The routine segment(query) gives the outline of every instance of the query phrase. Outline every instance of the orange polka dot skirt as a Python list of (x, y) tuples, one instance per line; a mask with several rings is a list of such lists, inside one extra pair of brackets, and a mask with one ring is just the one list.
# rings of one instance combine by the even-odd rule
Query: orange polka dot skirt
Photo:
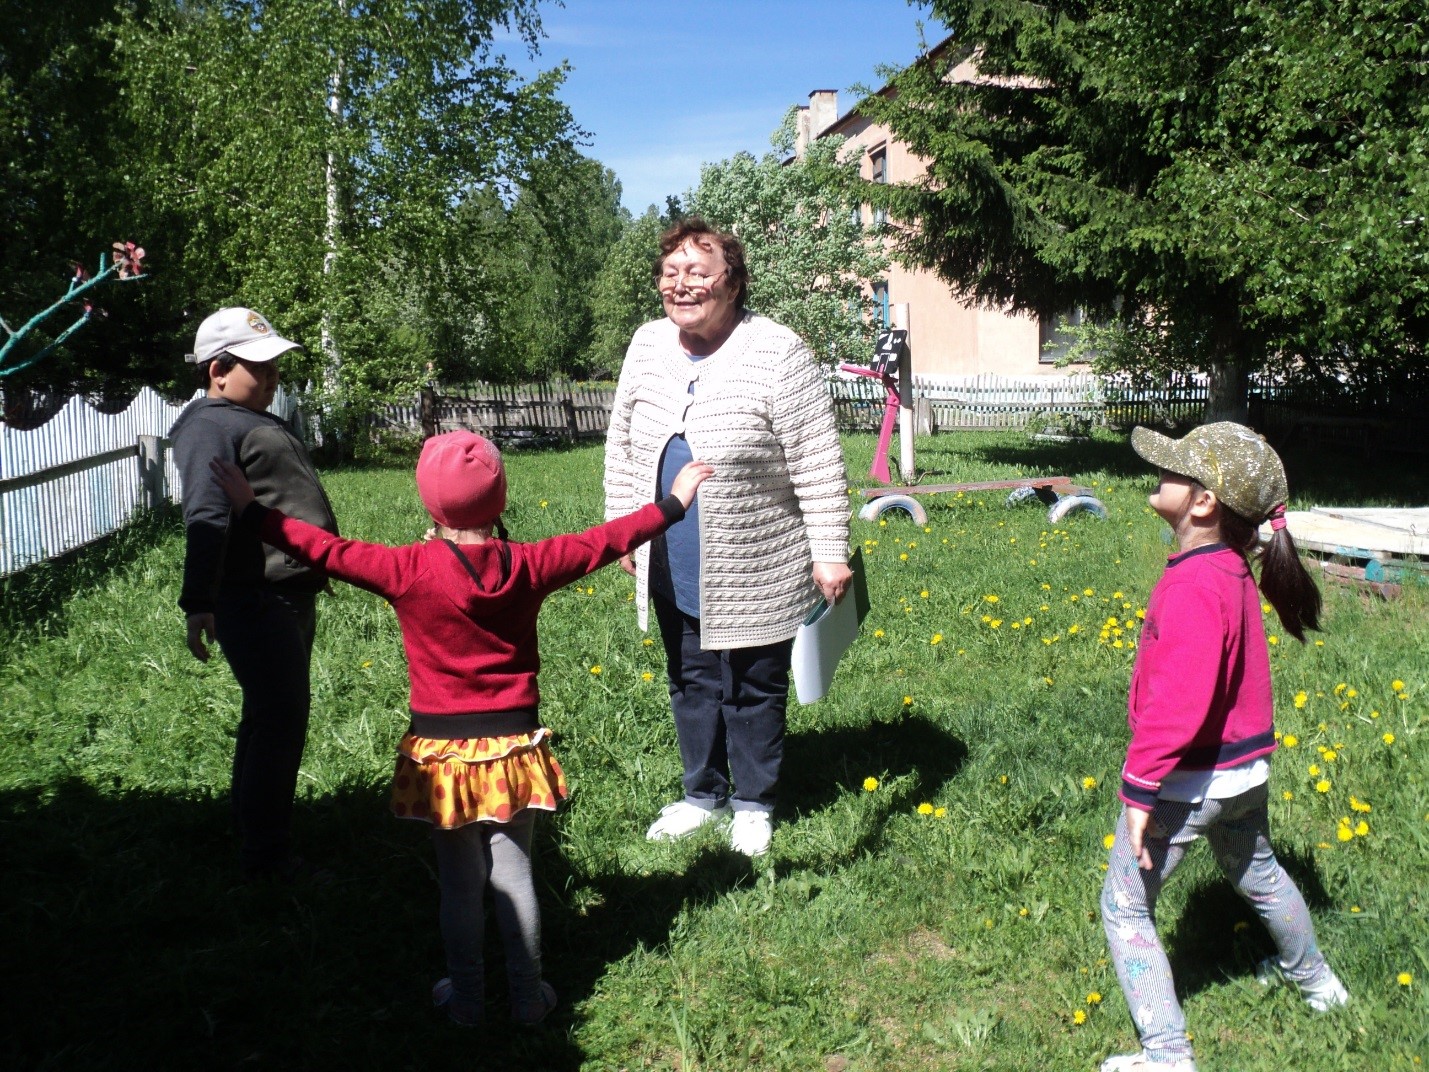
[(425, 821), (443, 829), (453, 829), (477, 821), (507, 822), (526, 808), (553, 811), (568, 795), (564, 773), (549, 749), (550, 730), (543, 728), (532, 734), (464, 739), (436, 739), (407, 734), (399, 744), (391, 798), (392, 811), (397, 817)]

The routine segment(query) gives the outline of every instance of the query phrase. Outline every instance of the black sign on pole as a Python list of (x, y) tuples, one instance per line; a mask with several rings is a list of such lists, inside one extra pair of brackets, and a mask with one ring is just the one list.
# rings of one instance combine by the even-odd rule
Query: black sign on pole
[(888, 329), (878, 334), (872, 368), (880, 374), (893, 377), (901, 405), (909, 407), (912, 403), (912, 390), (911, 379), (907, 374), (908, 362), (907, 329)]

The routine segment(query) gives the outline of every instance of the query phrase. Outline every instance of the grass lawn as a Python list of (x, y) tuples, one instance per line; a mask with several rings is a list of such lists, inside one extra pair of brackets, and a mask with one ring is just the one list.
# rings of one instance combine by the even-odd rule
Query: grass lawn
[[(754, 864), (725, 850), (713, 833), (673, 845), (645, 843), (643, 829), (679, 789), (679, 764), (657, 646), (636, 630), (632, 581), (613, 567), (555, 595), (543, 615), (543, 707), (573, 791), (569, 807), (537, 828), (537, 876), (544, 914), (546, 972), (563, 1004), (540, 1031), (507, 1030), (499, 942), (488, 941), (490, 1026), (484, 1036), (451, 1028), (428, 1007), (428, 986), (442, 971), (433, 862), (422, 826), (393, 819), (385, 808), (393, 747), (405, 724), (406, 679), (394, 617), (380, 600), (345, 586), (320, 601), (314, 707), (296, 828), (302, 852), (339, 875), (325, 888), (240, 887), (225, 792), (239, 693), (220, 657), (203, 666), (188, 656), (176, 605), (183, 542), (177, 520), (150, 519), (63, 564), (33, 570), (0, 589), (0, 832), (6, 991), (0, 1061), (6, 1068), (543, 1069), (817, 1070), (1088, 1069), (1136, 1039), (1106, 953), (1096, 908), (1126, 737), (1125, 700), (1139, 617), (1166, 555), (1165, 528), (1144, 502), (1153, 477), (1118, 437), (1036, 446), (1012, 433), (965, 434), (920, 441), (928, 483), (1064, 473), (1095, 488), (1111, 517), (1075, 514), (1054, 529), (1038, 505), (1004, 509), (1002, 493), (927, 497), (929, 524), (853, 522), (868, 563), (873, 609), (828, 698), (792, 711), (773, 853)], [(1429, 587), (1390, 601), (1327, 587), (1325, 631), (1301, 647), (1268, 618), (1282, 747), (1273, 759), (1272, 813), (1277, 851), (1309, 899), (1323, 947), (1355, 998), (1348, 1009), (1316, 1017), (1288, 990), (1261, 991), (1250, 973), (1270, 941), (1199, 849), (1163, 896), (1160, 918), (1203, 1071), (1418, 1070), (1429, 1052)], [(599, 449), (510, 455), (512, 537), (526, 540), (595, 523), (601, 514)], [(1295, 506), (1429, 503), (1425, 468), (1299, 455), (1288, 458)], [(415, 539), (425, 527), (409, 465), (324, 474), (345, 533), (389, 543)], [(872, 437), (847, 440), (852, 485), (866, 485)]]

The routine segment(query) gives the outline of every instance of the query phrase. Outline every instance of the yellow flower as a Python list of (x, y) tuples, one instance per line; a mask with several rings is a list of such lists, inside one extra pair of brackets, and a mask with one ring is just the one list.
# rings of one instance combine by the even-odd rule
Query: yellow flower
[(931, 645), (936, 645), (941, 643), (943, 638), (941, 633), (935, 633), (932, 637), (930, 641)]
[(1318, 764), (1310, 764), (1307, 769), (1309, 776), (1316, 777), (1320, 775), (1321, 769)]
[(1094, 595), (1095, 593), (1094, 589), (1090, 588), (1083, 589), (1083, 595), (1090, 597)]
[(1107, 833), (1103, 839), (1103, 844), (1105, 849), (1109, 850), (1113, 847), (1115, 840), (1115, 833)]
[(919, 815), (927, 816), (933, 813), (933, 807), (929, 802), (924, 802), (919, 804), (916, 810)]
[(361, 667), (364, 669), (370, 668), (373, 664), (371, 660), (362, 662)]
[(1347, 683), (1340, 682), (1336, 685), (1333, 691), (1337, 696), (1343, 693), (1348, 687)]
[(994, 618), (988, 623), (991, 628), (995, 629), (999, 628), (1002, 623), (1002, 619), (998, 618)]
[(1020, 918), (1026, 918), (1030, 913), (1028, 908), (1024, 906), (1020, 908), (1018, 914)]
[(643, 682), (649, 682), (653, 680), (653, 674), (647, 671), (642, 673), (641, 677)]
[(1315, 787), (1316, 791), (1322, 793), (1328, 793), (1331, 787), (1331, 782), (1326, 779), (1322, 779), (1316, 782)]
[(1092, 991), (1086, 995), (1086, 1001), (1088, 1005), (1096, 1005), (1102, 1002), (1102, 995), (1096, 991)]
[(1397, 983), (1403, 987), (1407, 987), (1411, 985), (1413, 981), (1413, 977), (1411, 973), (1407, 972), (1400, 972), (1396, 978)]
[(909, 556), (905, 553), (900, 553), (899, 557), (901, 561), (907, 561)]
[(598, 675), (602, 673), (602, 667), (598, 664), (590, 667), (590, 673), (594, 675)]
[(1008, 783), (1008, 776), (1004, 774), (999, 776), (999, 783), (1004, 785)]
[(1267, 638), (1267, 643), (1273, 646), (1278, 645), (1279, 641), (1278, 636), (1274, 635), (1269, 635)]
[(1337, 753), (1333, 750), (1327, 749), (1322, 754), (1322, 758), (1327, 762), (1334, 762), (1337, 758)]
[(1303, 690), (1296, 693), (1294, 699), (1294, 704), (1297, 709), (1303, 709), (1308, 701), (1308, 695)]
[(1314, 643), (1315, 647), (1324, 647), (1324, 641), (1320, 639), (1316, 639)]
[(1387, 745), (1392, 745), (1395, 741), (1395, 735), (1392, 733), (1385, 733), (1382, 738), (1383, 742)]
[(1075, 623), (1068, 627), (1067, 632), (1068, 635), (1074, 635), (1078, 633), (1080, 628), (1078, 624)]
[(1295, 748), (1298, 744), (1298, 738), (1293, 734), (1288, 734), (1283, 737), (1282, 742), (1283, 745), (1288, 748)]
[(1401, 680), (1397, 679), (1390, 683), (1392, 692), (1401, 692), (1405, 690), (1405, 683)]
[(1366, 821), (1362, 820), (1355, 825), (1354, 830), (1355, 835), (1361, 837), (1367, 836), (1370, 831), (1369, 825)]
[(871, 776), (865, 778), (863, 785), (863, 789), (867, 792), (873, 792), (879, 787), (879, 783), (878, 779)]
[(1361, 906), (1357, 905), (1352, 905), (1349, 910), (1353, 914), (1358, 914), (1362, 912)]
[(941, 819), (946, 817), (947, 811), (946, 807), (939, 807), (935, 808), (933, 814), (935, 818)]
[(994, 594), (988, 594), (983, 597), (984, 601), (993, 604), (1000, 602), (1000, 597)]
[(929, 599), (929, 591), (925, 589), (920, 591), (920, 597), (923, 599)]
[(1073, 1015), (1073, 1023), (1077, 1025), (1084, 1025), (1087, 1019), (1085, 1011), (1081, 1009), (1076, 1009)]
[(1354, 835), (1347, 823), (1341, 823), (1337, 828), (1337, 837), (1340, 842), (1347, 842), (1352, 840)]
[(1349, 688), (1345, 694), (1347, 698), (1354, 698), (1358, 696), (1357, 690), (1353, 688)]
[(539, 504), (540, 508), (545, 509), (548, 505), (548, 500), (541, 500)]
[(876, 638), (882, 638), (886, 635), (882, 629), (875, 629), (873, 635)]
[(642, 645), (648, 647), (653, 646), (654, 642), (652, 638), (647, 637), (642, 640)]
[(1082, 787), (1087, 790), (1090, 790), (1095, 788), (1097, 784), (1097, 779), (1091, 776), (1083, 777), (1082, 783)]
[(906, 694), (903, 698), (903, 706), (911, 706), (913, 703), (913, 698)]

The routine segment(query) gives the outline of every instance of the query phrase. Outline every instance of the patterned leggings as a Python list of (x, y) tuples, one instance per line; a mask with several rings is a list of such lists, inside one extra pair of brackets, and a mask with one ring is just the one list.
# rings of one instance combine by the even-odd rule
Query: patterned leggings
[(440, 889), (440, 922), (449, 974), (456, 999), (481, 1007), (484, 988), (484, 899), (488, 884), (493, 892), (498, 929), (505, 949), (510, 995), (513, 1005), (539, 999), (541, 975), (539, 910), (534, 890), (530, 854), (535, 812), (525, 809), (505, 825), (480, 820), (449, 831), (433, 827), (432, 836), (437, 858)]
[(1119, 820), (1101, 898), (1101, 911), (1111, 956), (1144, 1050), (1153, 1061), (1171, 1062), (1192, 1058), (1183, 1014), (1176, 997), (1170, 966), (1155, 929), (1155, 907), (1160, 891), (1193, 840), (1205, 836), (1223, 873), (1263, 922), (1277, 946), (1282, 973), (1298, 983), (1316, 980), (1328, 969), (1316, 943), (1313, 925), (1299, 890), (1275, 858), (1268, 836), (1267, 786), (1261, 785), (1233, 798), (1205, 800), (1195, 804), (1165, 800), (1156, 804), (1145, 840), (1155, 867), (1149, 871), (1140, 870), (1130, 848), (1124, 816)]

